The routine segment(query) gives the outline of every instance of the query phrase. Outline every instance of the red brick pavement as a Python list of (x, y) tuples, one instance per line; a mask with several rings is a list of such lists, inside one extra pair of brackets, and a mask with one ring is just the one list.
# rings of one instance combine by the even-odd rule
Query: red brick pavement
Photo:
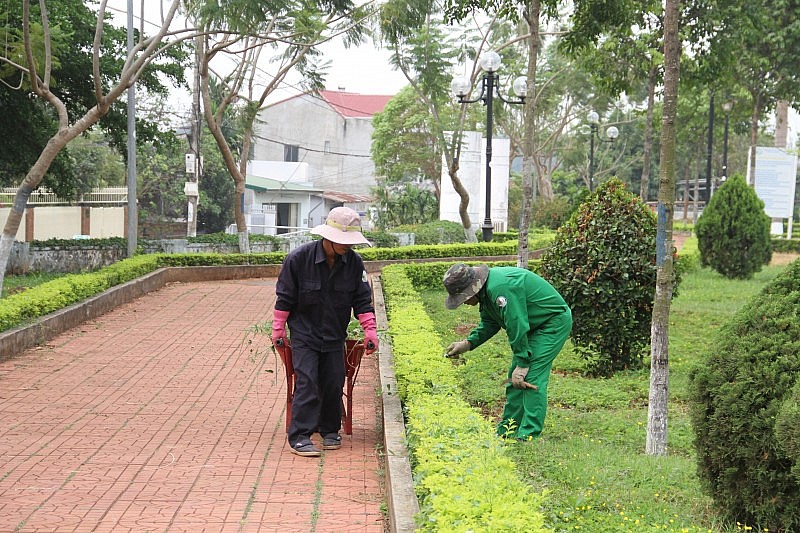
[(285, 435), (285, 383), (281, 363), (271, 351), (252, 353), (250, 347), (269, 347), (262, 335), (254, 346), (244, 342), (247, 328), (270, 318), (274, 300), (274, 279), (252, 279), (221, 282), (173, 283), (53, 339), (47, 344), (0, 363), (0, 531), (40, 532), (274, 532), (384, 532), (385, 508), (378, 448), (380, 440), (377, 364), (374, 357), (364, 357), (354, 395), (353, 436), (344, 436), (341, 450), (324, 452), (321, 458), (299, 458), (288, 451)]

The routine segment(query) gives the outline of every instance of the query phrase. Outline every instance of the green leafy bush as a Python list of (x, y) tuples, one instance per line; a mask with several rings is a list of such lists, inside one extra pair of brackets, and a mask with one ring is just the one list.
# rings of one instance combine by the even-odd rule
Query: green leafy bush
[(574, 207), (567, 198), (561, 196), (557, 196), (552, 199), (540, 197), (533, 204), (531, 214), (531, 224), (536, 227), (543, 227), (553, 229), (557, 229), (567, 221), (574, 211)]
[(800, 239), (794, 238), (790, 239), (776, 238), (772, 238), (771, 241), (772, 250), (775, 252), (786, 253), (800, 253)]
[(45, 240), (37, 240), (31, 241), (30, 246), (33, 248), (58, 248), (67, 249), (92, 247), (106, 249), (116, 248), (127, 249), (127, 239), (119, 237), (112, 237), (110, 238), (71, 239), (63, 239), (53, 238)]
[(384, 231), (364, 231), (363, 234), (375, 247), (387, 248), (396, 247), (399, 245), (399, 240), (397, 236), (391, 233)]
[(656, 279), (655, 252), (656, 222), (654, 214), (638, 197), (627, 191), (621, 181), (613, 178), (598, 188), (559, 231), (553, 244), (542, 257), (541, 273), (560, 292), (572, 309), (574, 323), (571, 337), (576, 349), (587, 360), (587, 373), (595, 375), (609, 375), (623, 369), (640, 367), (644, 349), (649, 343), (651, 318)]
[(719, 330), (707, 355), (697, 366), (690, 377), (691, 415), (694, 430), (700, 480), (725, 518), (756, 526), (765, 531), (800, 531), (800, 456), (800, 384), (800, 261), (795, 261), (778, 277)]
[(441, 244), (462, 243), (466, 242), (465, 232), (463, 226), (458, 223), (450, 221), (438, 221), (423, 224), (407, 225), (399, 226), (392, 228), (392, 232), (405, 233), (415, 233), (415, 244), (420, 245), (430, 245)]
[(702, 266), (709, 266), (724, 276), (734, 279), (748, 279), (764, 265), (770, 263), (772, 252), (770, 238), (770, 218), (764, 213), (764, 204), (741, 175), (735, 175), (726, 181), (713, 196), (695, 225)]

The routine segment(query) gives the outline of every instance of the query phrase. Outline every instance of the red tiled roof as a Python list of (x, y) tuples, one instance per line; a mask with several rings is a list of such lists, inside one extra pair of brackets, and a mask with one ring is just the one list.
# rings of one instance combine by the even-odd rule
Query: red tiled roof
[(339, 191), (326, 190), (322, 193), (324, 198), (335, 202), (346, 203), (368, 203), (372, 201), (372, 197), (366, 195), (352, 194)]
[(356, 93), (343, 92), (323, 90), (319, 93), (322, 99), (326, 101), (336, 112), (346, 118), (370, 117), (376, 113), (382, 111), (387, 103), (394, 96), (390, 95), (364, 95)]

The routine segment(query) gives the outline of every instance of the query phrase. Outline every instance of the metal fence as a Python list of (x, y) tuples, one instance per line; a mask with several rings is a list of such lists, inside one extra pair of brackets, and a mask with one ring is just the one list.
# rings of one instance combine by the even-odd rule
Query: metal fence
[[(76, 200), (68, 200), (63, 198), (59, 198), (55, 193), (45, 188), (39, 188), (33, 191), (30, 196), (27, 203), (28, 206), (58, 205), (93, 204), (116, 205), (123, 205), (127, 203), (128, 191), (126, 187), (108, 187), (104, 188), (94, 188), (89, 192), (82, 195)], [(11, 187), (0, 188), (0, 205), (9, 205), (13, 204), (18, 189)]]

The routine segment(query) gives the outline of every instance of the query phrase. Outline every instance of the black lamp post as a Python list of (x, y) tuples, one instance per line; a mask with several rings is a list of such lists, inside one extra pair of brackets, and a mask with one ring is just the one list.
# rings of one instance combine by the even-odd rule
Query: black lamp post
[(493, 117), (493, 99), (495, 95), (503, 102), (511, 104), (523, 104), (527, 91), (527, 77), (521, 76), (515, 79), (513, 83), (513, 91), (520, 99), (512, 100), (503, 97), (499, 90), (499, 76), (497, 72), (501, 65), (500, 55), (493, 51), (489, 51), (480, 58), (480, 65), (484, 72), (480, 95), (473, 99), (468, 99), (471, 89), (471, 84), (467, 79), (459, 77), (452, 79), (451, 90), (462, 104), (482, 101), (487, 110), (486, 156), (485, 169), (486, 183), (485, 206), (485, 218), (482, 225), (482, 232), (483, 240), (487, 242), (492, 241), (493, 231), (493, 225), (491, 219), (491, 169), (492, 147)]
[(588, 115), (587, 118), (590, 123), (591, 132), (590, 137), (589, 168), (589, 190), (593, 192), (594, 160), (595, 138), (602, 142), (612, 142), (618, 138), (619, 134), (619, 130), (615, 126), (611, 126), (606, 129), (605, 137), (601, 136), (599, 132), (599, 116), (595, 111), (591, 111)]
[(724, 125), (723, 148), (722, 177), (723, 182), (727, 179), (728, 165), (727, 166), (728, 146), (729, 120), (729, 116), (733, 106), (733, 101), (727, 101), (722, 104), (722, 108), (725, 114)]

